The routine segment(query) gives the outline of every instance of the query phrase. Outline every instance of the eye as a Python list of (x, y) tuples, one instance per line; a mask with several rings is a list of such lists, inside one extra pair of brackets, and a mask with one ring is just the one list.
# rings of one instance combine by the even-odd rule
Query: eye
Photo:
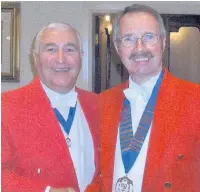
[(53, 47), (49, 47), (45, 49), (45, 52), (54, 53), (58, 52), (57, 51), (57, 49)]
[(65, 52), (77, 52), (77, 48), (73, 46), (69, 46), (71, 47), (66, 47), (65, 50)]
[(123, 37), (122, 40), (123, 41), (127, 43), (131, 42), (129, 43), (133, 42), (136, 42), (137, 40), (138, 39), (134, 36), (125, 36), (127, 37)]
[(150, 41), (154, 39), (155, 37), (155, 35), (151, 33), (148, 33), (144, 35), (143, 38), (144, 41)]
[(73, 48), (68, 48), (67, 47), (66, 52), (74, 52), (77, 51)]

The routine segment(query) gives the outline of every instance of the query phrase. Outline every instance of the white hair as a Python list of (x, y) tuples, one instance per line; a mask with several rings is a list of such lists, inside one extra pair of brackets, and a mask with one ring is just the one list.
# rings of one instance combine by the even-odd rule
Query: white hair
[(75, 32), (78, 39), (78, 42), (80, 47), (80, 51), (82, 51), (82, 40), (79, 32), (74, 28), (70, 25), (65, 23), (52, 23), (42, 28), (37, 34), (35, 38), (33, 49), (33, 54), (39, 54), (40, 42), (41, 34), (47, 29), (53, 28), (58, 29), (71, 29)]
[(160, 29), (160, 33), (161, 37), (165, 38), (167, 35), (166, 29), (162, 18), (160, 14), (157, 11), (150, 7), (145, 5), (138, 4), (134, 4), (132, 5), (127, 7), (122, 11), (117, 14), (113, 22), (113, 42), (115, 43), (116, 41), (119, 37), (119, 33), (120, 21), (122, 17), (126, 14), (131, 13), (145, 12), (150, 14), (156, 19), (159, 24)]

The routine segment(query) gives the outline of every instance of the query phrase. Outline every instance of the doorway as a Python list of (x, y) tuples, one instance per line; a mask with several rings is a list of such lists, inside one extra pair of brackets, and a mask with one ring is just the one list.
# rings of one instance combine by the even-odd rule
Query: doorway
[[(166, 68), (173, 74), (177, 77), (200, 84), (200, 28), (200, 15), (186, 15), (166, 14), (162, 15), (166, 27), (167, 33), (167, 39), (166, 46), (163, 59), (163, 63)], [(95, 42), (92, 43), (95, 44), (95, 73), (93, 91), (99, 93), (120, 83), (128, 79), (128, 73), (124, 67), (114, 47), (112, 39), (112, 21), (115, 16), (114, 12), (113, 14), (107, 15), (103, 14), (95, 15), (93, 17), (95, 25)]]

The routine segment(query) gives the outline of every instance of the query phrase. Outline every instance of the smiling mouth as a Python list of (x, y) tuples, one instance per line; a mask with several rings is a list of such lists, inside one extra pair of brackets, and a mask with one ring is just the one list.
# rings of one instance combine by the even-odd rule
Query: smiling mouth
[(71, 69), (69, 68), (54, 68), (53, 70), (56, 72), (67, 72)]
[(135, 58), (134, 61), (137, 62), (143, 62), (151, 60), (149, 59), (151, 58), (143, 57), (138, 57), (140, 58)]
[(142, 51), (143, 52), (132, 53), (129, 57), (129, 59), (133, 61), (134, 62), (147, 62), (151, 60), (154, 56), (151, 52), (147, 51), (146, 52)]

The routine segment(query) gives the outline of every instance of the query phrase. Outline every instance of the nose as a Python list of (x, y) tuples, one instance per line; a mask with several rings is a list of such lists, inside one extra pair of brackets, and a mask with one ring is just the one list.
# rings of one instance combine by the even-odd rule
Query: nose
[(63, 63), (64, 61), (64, 53), (62, 49), (59, 49), (58, 53), (57, 54), (57, 60), (59, 63)]
[(138, 50), (136, 51), (143, 51), (145, 49), (145, 45), (141, 39), (142, 38), (138, 38), (136, 45), (136, 47), (134, 47)]

